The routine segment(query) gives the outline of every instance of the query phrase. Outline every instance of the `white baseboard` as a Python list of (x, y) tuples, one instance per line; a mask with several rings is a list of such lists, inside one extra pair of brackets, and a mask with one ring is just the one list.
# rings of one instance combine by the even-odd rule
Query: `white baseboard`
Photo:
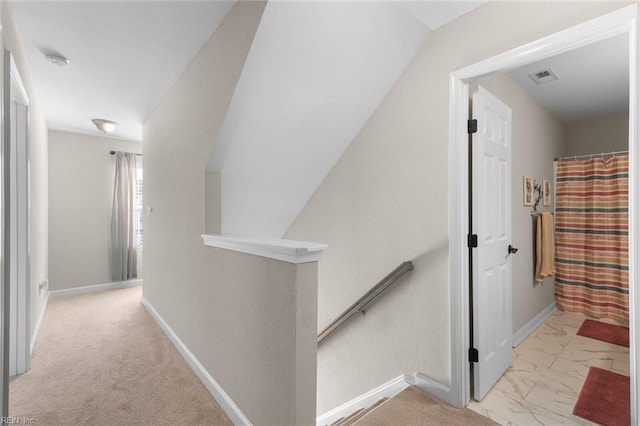
[(450, 387), (443, 384), (435, 380), (420, 373), (415, 373), (415, 381), (414, 385), (423, 391), (451, 405), (450, 398), (451, 400), (451, 394)]
[(31, 335), (30, 348), (30, 358), (33, 354), (33, 351), (35, 346), (36, 340), (43, 321), (49, 298), (49, 294), (48, 292), (42, 307), (32, 336)]
[(179, 338), (150, 303), (143, 297), (140, 301), (158, 324), (187, 363), (192, 369), (209, 392), (234, 424), (235, 425), (252, 425), (249, 420), (229, 396)]
[(513, 346), (514, 348), (521, 344), (527, 337), (541, 325), (556, 311), (556, 306), (555, 301), (547, 307), (521, 328), (513, 335)]
[(144, 279), (133, 279), (131, 280), (123, 281), (79, 287), (49, 291), (49, 297), (55, 297), (68, 296), (94, 292), (133, 287), (142, 285)]
[(391, 398), (409, 386), (414, 384), (413, 378), (406, 375), (401, 375), (378, 387), (320, 416), (316, 420), (316, 425), (321, 426), (330, 425), (342, 417), (345, 417), (363, 408), (366, 408), (383, 398)]
[(407, 375), (401, 375), (380, 386), (333, 409), (317, 418), (316, 422), (316, 426), (323, 426), (332, 424), (341, 418), (346, 417), (361, 409), (369, 407), (382, 398), (391, 398), (410, 386), (416, 386), (423, 391), (447, 403), (450, 401), (450, 388), (420, 373), (416, 373), (414, 377)]

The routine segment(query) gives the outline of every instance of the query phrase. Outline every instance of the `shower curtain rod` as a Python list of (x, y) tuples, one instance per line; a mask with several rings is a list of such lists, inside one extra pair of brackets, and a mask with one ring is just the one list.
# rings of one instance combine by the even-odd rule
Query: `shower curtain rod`
[(628, 151), (613, 151), (611, 152), (602, 153), (594, 154), (590, 154), (573, 156), (561, 157), (556, 157), (555, 156), (554, 161), (563, 161), (581, 158), (592, 158), (600, 156), (610, 155), (623, 154), (628, 154)]
[[(113, 155), (117, 152), (122, 152), (124, 151), (116, 151), (112, 150), (109, 152), (112, 156)], [(135, 154), (137, 156), (142, 156), (142, 154), (134, 153), (132, 154)], [(127, 153), (127, 152), (123, 152), (125, 153)]]

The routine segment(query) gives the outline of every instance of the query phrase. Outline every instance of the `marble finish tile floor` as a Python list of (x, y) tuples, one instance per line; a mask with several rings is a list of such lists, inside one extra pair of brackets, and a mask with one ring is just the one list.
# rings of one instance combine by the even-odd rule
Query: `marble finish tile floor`
[[(503, 425), (513, 426), (554, 425), (594, 425), (594, 423), (571, 414), (591, 366), (595, 366), (629, 376), (629, 348), (575, 335), (586, 316), (581, 314), (563, 312), (558, 310), (533, 333), (515, 349), (512, 365), (481, 402), (472, 401), (467, 407)], [(608, 320), (598, 320), (605, 322), (617, 324)]]

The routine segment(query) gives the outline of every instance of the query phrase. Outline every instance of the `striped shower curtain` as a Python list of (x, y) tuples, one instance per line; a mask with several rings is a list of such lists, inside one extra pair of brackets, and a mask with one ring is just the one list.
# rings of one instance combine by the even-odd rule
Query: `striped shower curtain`
[(563, 311), (580, 312), (595, 318), (608, 318), (628, 324), (628, 155), (622, 155), (607, 159), (597, 158), (559, 162), (557, 170), (556, 201), (556, 277), (555, 293), (557, 306)]

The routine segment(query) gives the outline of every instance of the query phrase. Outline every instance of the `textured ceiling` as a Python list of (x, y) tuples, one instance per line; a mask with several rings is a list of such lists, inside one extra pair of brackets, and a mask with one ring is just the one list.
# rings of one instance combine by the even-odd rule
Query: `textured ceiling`
[[(11, 1), (10, 3), (21, 39), (26, 51), (30, 69), (44, 112), (48, 127), (52, 129), (96, 134), (97, 130), (91, 122), (94, 117), (117, 121), (121, 125), (112, 135), (141, 141), (143, 121), (173, 84), (203, 44), (212, 34), (235, 2), (223, 1)], [(70, 59), (68, 67), (59, 67), (46, 61), (42, 51), (57, 51)]]
[[(120, 126), (113, 136), (139, 140), (142, 136), (142, 123), (158, 102), (173, 84), (202, 45), (213, 33), (235, 1), (210, 0), (198, 1), (150, 1), (146, 0), (120, 1), (43, 1), (9, 0), (26, 53), (48, 126), (52, 129), (94, 134), (98, 132), (90, 121), (94, 118), (103, 118), (119, 122)], [(434, 29), (476, 7), (485, 1), (395, 1), (389, 2), (408, 11), (427, 28)], [(61, 68), (45, 61), (43, 51), (59, 52), (70, 59), (69, 67)]]
[(431, 30), (435, 30), (464, 14), (478, 7), (489, 0), (472, 1), (454, 0), (423, 0), (421, 1), (397, 1), (393, 3), (403, 8), (415, 17), (418, 21)]
[[(508, 77), (520, 84), (527, 92), (550, 112), (562, 121), (572, 121), (585, 120), (627, 112), (629, 105), (629, 54), (628, 35), (624, 34), (577, 49), (528, 65), (507, 73)], [(544, 84), (536, 85), (528, 75), (540, 71), (550, 67), (560, 79)]]

